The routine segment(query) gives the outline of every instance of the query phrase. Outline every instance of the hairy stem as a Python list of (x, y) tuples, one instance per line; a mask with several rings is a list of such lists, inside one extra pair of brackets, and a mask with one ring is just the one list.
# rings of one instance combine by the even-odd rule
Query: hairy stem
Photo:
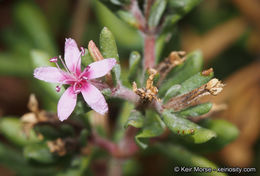
[(143, 52), (144, 56), (143, 67), (145, 70), (149, 68), (153, 68), (155, 65), (155, 50), (156, 36), (153, 34), (144, 34), (144, 50)]

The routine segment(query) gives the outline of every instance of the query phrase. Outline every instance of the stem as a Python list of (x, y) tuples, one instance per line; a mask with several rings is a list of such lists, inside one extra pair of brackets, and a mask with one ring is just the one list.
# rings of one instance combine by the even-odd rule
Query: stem
[(144, 49), (143, 54), (144, 52), (144, 58), (143, 67), (145, 70), (149, 68), (153, 68), (155, 65), (155, 50), (156, 36), (153, 34), (144, 34)]

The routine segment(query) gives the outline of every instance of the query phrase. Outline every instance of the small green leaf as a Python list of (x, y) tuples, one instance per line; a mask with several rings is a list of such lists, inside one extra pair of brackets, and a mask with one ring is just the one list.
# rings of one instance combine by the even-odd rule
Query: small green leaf
[(0, 119), (0, 130), (1, 134), (7, 138), (10, 141), (15, 144), (19, 146), (25, 146), (25, 145), (39, 141), (34, 131), (32, 130), (30, 131), (30, 135), (28, 136), (24, 133), (22, 123), (18, 118), (10, 117), (5, 117)]
[(130, 113), (130, 114), (128, 119), (125, 125), (123, 126), (126, 128), (130, 125), (136, 128), (140, 128), (143, 127), (144, 121), (144, 117), (141, 113), (141, 112), (134, 110)]
[(189, 92), (203, 85), (204, 84), (206, 84), (213, 76), (214, 75), (213, 72), (211, 73), (207, 76), (202, 75), (202, 74), (203, 73), (199, 72), (183, 82), (182, 84), (181, 82), (181, 88), (179, 92), (181, 95)]
[(222, 148), (237, 138), (239, 134), (239, 131), (236, 126), (235, 126), (231, 123), (221, 119), (206, 119), (200, 123), (200, 125), (211, 130), (216, 132), (217, 136), (217, 137), (211, 140), (206, 143), (201, 144), (196, 146), (193, 146), (194, 149), (198, 149), (199, 151), (208, 152), (216, 151)]
[(167, 8), (168, 12), (167, 16), (165, 18), (162, 29), (162, 33), (166, 33), (171, 31), (174, 26), (180, 19), (197, 5), (203, 0), (171, 0), (173, 1), (169, 1)]
[(149, 27), (153, 28), (157, 26), (159, 23), (162, 15), (165, 9), (167, 4), (167, 0), (158, 0), (156, 1), (155, 1), (151, 8), (149, 17), (148, 22)]
[(147, 110), (145, 116), (143, 124), (143, 128), (142, 129), (135, 137), (135, 139), (137, 143), (140, 147), (144, 149), (148, 147), (148, 139), (152, 137), (155, 137), (160, 135), (164, 132), (165, 126), (165, 125), (157, 113), (151, 110)]
[(5, 146), (4, 144), (0, 143), (0, 159), (1, 157), (0, 163), (7, 168), (11, 169), (12, 171), (16, 172), (17, 175), (24, 176), (33, 176), (37, 175), (38, 176), (55, 175), (56, 169), (54, 166), (40, 166), (30, 165), (22, 155), (23, 154), (19, 151), (15, 150), (9, 146)]
[(124, 10), (119, 10), (117, 13), (117, 14), (119, 17), (120, 18), (125, 22), (129, 24), (129, 25), (134, 27), (136, 28), (138, 27), (138, 23), (135, 18), (132, 14), (132, 13), (129, 12)]
[(84, 56), (81, 57), (82, 63), (85, 67), (92, 63), (93, 61), (94, 63), (94, 61), (89, 52), (88, 49), (85, 48), (85, 52)]
[(55, 162), (56, 158), (53, 156), (48, 147), (45, 143), (34, 143), (36, 144), (27, 145), (24, 149), (24, 157), (29, 160), (34, 161), (45, 164), (49, 164)]
[(129, 75), (128, 77), (130, 84), (135, 81), (136, 83), (137, 81), (137, 76), (139, 72), (139, 70), (141, 63), (141, 55), (138, 53), (140, 52), (134, 51), (132, 53), (131, 51), (129, 62)]
[(187, 55), (187, 59), (183, 65), (178, 66), (171, 71), (167, 76), (167, 78), (165, 82), (163, 82), (163, 83), (159, 89), (159, 94), (160, 96), (164, 95), (167, 90), (172, 86), (176, 84), (179, 84), (186, 80), (190, 77), (199, 72), (202, 68), (203, 60), (202, 55), (200, 51), (195, 51)]
[(176, 134), (183, 136), (184, 136), (189, 140), (195, 143), (202, 143), (206, 142), (211, 139), (211, 138), (216, 137), (216, 133), (213, 131), (203, 128), (196, 124), (188, 120), (177, 116), (177, 114), (172, 112), (171, 110), (164, 110), (162, 116), (163, 114), (163, 120), (169, 129)]
[(44, 136), (45, 139), (48, 139), (53, 140), (61, 136), (62, 134), (55, 128), (51, 126), (47, 125), (36, 125), (34, 128), (35, 132), (40, 134)]
[(104, 58), (115, 58), (119, 63), (119, 57), (117, 49), (116, 42), (112, 33), (108, 28), (104, 27), (101, 32), (100, 35), (100, 49), (102, 54)]
[(82, 147), (83, 147), (87, 145), (87, 138), (89, 134), (88, 130), (87, 129), (83, 129), (80, 133), (79, 142)]
[(118, 64), (116, 64), (113, 68), (111, 74), (112, 72), (112, 74), (114, 85), (117, 85), (118, 82), (120, 82), (121, 70), (121, 66)]
[(195, 117), (200, 116), (209, 112), (212, 107), (212, 103), (211, 102), (207, 102), (207, 103), (200, 104), (195, 106), (190, 107), (179, 112), (176, 112), (182, 117)]
[[(117, 61), (119, 63), (119, 57), (116, 44), (114, 37), (112, 33), (108, 28), (104, 27), (101, 32), (100, 35), (100, 49), (102, 54), (104, 58), (115, 58)], [(120, 81), (121, 68), (119, 64), (118, 65), (117, 63), (112, 70), (112, 76), (114, 81), (114, 85), (117, 85), (117, 82)]]
[(181, 86), (182, 85), (177, 84), (175, 85), (174, 85), (168, 89), (163, 99), (163, 101), (164, 103), (168, 101), (170, 99), (178, 94), (179, 94), (179, 93)]

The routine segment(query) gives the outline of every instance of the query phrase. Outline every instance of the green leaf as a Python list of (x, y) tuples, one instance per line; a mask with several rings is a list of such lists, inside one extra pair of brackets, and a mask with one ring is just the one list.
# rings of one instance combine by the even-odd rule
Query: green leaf
[(165, 18), (162, 29), (162, 33), (165, 33), (171, 31), (174, 25), (186, 14), (202, 1), (203, 0), (170, 0), (167, 7), (168, 9), (168, 13), (166, 17)]
[(216, 151), (222, 148), (237, 138), (239, 134), (239, 131), (236, 126), (233, 125), (233, 124), (222, 119), (206, 119), (200, 123), (200, 125), (211, 130), (216, 132), (217, 136), (217, 137), (211, 140), (206, 143), (195, 146), (193, 146), (193, 149), (198, 149), (199, 151), (208, 152)]
[(202, 74), (203, 73), (199, 72), (183, 82), (182, 84), (181, 82), (181, 88), (179, 92), (181, 95), (189, 92), (203, 85), (204, 84), (206, 84), (213, 76), (214, 75), (213, 72), (211, 73), (207, 76), (202, 75)]
[(163, 99), (163, 101), (164, 103), (168, 101), (170, 99), (178, 94), (179, 94), (180, 88), (181, 90), (181, 85), (177, 84), (175, 85), (174, 85), (168, 89)]
[(49, 164), (55, 162), (56, 158), (52, 154), (49, 149), (47, 145), (44, 143), (34, 143), (36, 144), (27, 145), (24, 149), (24, 157), (29, 160), (34, 161), (45, 164)]
[(40, 167), (34, 166), (29, 165), (25, 158), (23, 157), (21, 153), (16, 150), (13, 149), (0, 143), (0, 164), (8, 168), (17, 173), (17, 175), (24, 176), (35, 176), (35, 175), (39, 176), (54, 175), (55, 171), (55, 168), (52, 166), (49, 167), (41, 166)]
[[(113, 35), (109, 29), (105, 27), (104, 27), (101, 32), (100, 37), (100, 49), (102, 54), (104, 58), (115, 58), (117, 61), (119, 63), (119, 57), (115, 40)], [(117, 63), (112, 70), (112, 75), (114, 82), (115, 85), (117, 85), (117, 82), (120, 81), (121, 68), (119, 64), (118, 65)]]
[(17, 3), (14, 9), (14, 18), (17, 22), (21, 28), (29, 38), (33, 41), (35, 46), (39, 49), (41, 49), (47, 52), (51, 55), (55, 55), (56, 52), (57, 54), (57, 49), (53, 41), (48, 25), (48, 23), (44, 15), (39, 8), (31, 3), (25, 2), (21, 2)]
[(36, 125), (34, 128), (35, 132), (40, 134), (44, 136), (45, 139), (48, 139), (53, 140), (61, 136), (62, 134), (55, 128), (51, 126), (47, 125)]
[(116, 42), (112, 33), (107, 27), (104, 27), (101, 32), (100, 35), (100, 50), (104, 58), (115, 58), (119, 63), (119, 57), (117, 49)]
[(130, 83), (135, 82), (133, 81), (137, 81), (137, 76), (139, 72), (139, 70), (141, 63), (141, 55), (138, 53), (140, 52), (134, 51), (133, 52), (132, 51), (130, 55), (129, 66), (129, 73), (128, 78)]
[(117, 13), (117, 14), (119, 17), (120, 18), (125, 22), (131, 26), (135, 27), (136, 28), (138, 27), (138, 23), (135, 18), (132, 14), (132, 13), (129, 12), (124, 10), (119, 10)]
[(213, 131), (203, 128), (196, 124), (188, 120), (177, 116), (177, 114), (172, 112), (171, 110), (164, 110), (162, 116), (163, 116), (163, 120), (168, 128), (173, 132), (181, 136), (185, 136), (188, 140), (193, 142), (196, 143), (202, 143), (206, 142), (211, 139), (215, 137), (216, 137), (216, 133)]
[(135, 136), (135, 139), (137, 143), (140, 147), (144, 149), (148, 147), (148, 138), (155, 137), (160, 135), (164, 132), (165, 126), (165, 125), (157, 113), (151, 110), (147, 110), (145, 116), (142, 130)]
[(15, 144), (19, 146), (25, 146), (25, 145), (39, 141), (34, 131), (32, 130), (30, 131), (29, 136), (25, 136), (27, 135), (23, 132), (23, 128), (22, 123), (18, 118), (10, 117), (5, 117), (0, 119), (0, 131), (3, 136), (10, 141)]
[(174, 1), (169, 1), (169, 8), (176, 13), (176, 12), (180, 14), (185, 14), (187, 13), (202, 1), (203, 0), (172, 0)]
[[(182, 166), (195, 168), (193, 167), (208, 168), (216, 169), (219, 167), (204, 157), (197, 155), (187, 150), (181, 146), (169, 144), (161, 144), (157, 143), (155, 146), (164, 156), (172, 160), (174, 160), (177, 165), (176, 165), (173, 167), (177, 166), (182, 167)], [(218, 172), (213, 171), (209, 173), (205, 172), (192, 172), (192, 175), (201, 175), (210, 176), (208, 175), (217, 176), (228, 176), (224, 173)]]
[(167, 0), (159, 0), (155, 1), (151, 8), (150, 13), (148, 20), (148, 23), (149, 27), (153, 28), (157, 26), (159, 23), (162, 15), (165, 9), (167, 4)]
[(195, 117), (200, 116), (209, 112), (212, 107), (212, 103), (211, 102), (207, 102), (207, 103), (200, 104), (195, 106), (190, 107), (179, 112), (177, 112), (179, 116), (180, 115), (182, 117)]
[(80, 133), (79, 142), (82, 147), (83, 147), (87, 145), (87, 138), (89, 134), (88, 130), (87, 129), (83, 129)]
[(133, 110), (130, 114), (127, 121), (124, 126), (126, 128), (130, 125), (136, 128), (142, 128), (144, 124), (144, 117), (141, 113), (140, 111)]
[(168, 74), (166, 79), (163, 83), (159, 89), (159, 94), (160, 96), (164, 95), (167, 90), (172, 86), (175, 84), (179, 84), (186, 80), (193, 75), (199, 72), (202, 68), (203, 60), (202, 55), (200, 51), (195, 51), (187, 55), (187, 59), (184, 64), (176, 67)]
[(88, 49), (85, 48), (85, 52), (84, 56), (81, 57), (81, 60), (84, 67), (85, 67), (92, 63), (93, 61), (94, 63), (94, 61), (89, 52)]
[[(142, 39), (140, 36), (140, 35), (137, 30), (133, 28), (129, 28), (129, 25), (125, 23), (118, 18), (102, 4), (97, 1), (95, 1), (95, 11), (98, 21), (100, 21), (101, 25), (104, 26), (108, 27), (113, 33), (117, 42), (120, 44), (120, 47), (123, 47), (127, 49), (131, 48), (136, 49), (140, 49), (142, 45)], [(113, 12), (118, 11), (118, 9), (114, 9)], [(103, 0), (104, 3), (105, 0)]]

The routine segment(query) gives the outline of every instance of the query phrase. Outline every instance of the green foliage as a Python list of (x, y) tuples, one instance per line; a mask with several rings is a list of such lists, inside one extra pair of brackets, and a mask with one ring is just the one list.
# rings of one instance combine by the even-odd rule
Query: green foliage
[(89, 50), (85, 48), (85, 52), (84, 56), (81, 57), (81, 61), (84, 67), (88, 66), (90, 63), (94, 62), (93, 58), (91, 56), (89, 51), (87, 51)]
[(135, 81), (136, 82), (140, 82), (137, 80), (138, 76), (139, 71), (140, 73), (141, 60), (141, 56), (138, 51), (135, 51), (131, 52), (129, 60), (129, 70), (128, 79), (130, 84)]
[(149, 27), (153, 28), (157, 26), (159, 23), (162, 15), (165, 9), (167, 4), (167, 0), (157, 0), (152, 6), (151, 8), (149, 17), (148, 22)]
[(174, 133), (178, 135), (183, 136), (188, 140), (195, 143), (202, 143), (206, 142), (211, 139), (217, 136), (215, 132), (202, 127), (188, 120), (181, 117), (178, 117), (178, 114), (175, 113), (170, 110), (164, 110), (163, 115), (163, 120), (166, 126)]
[(125, 127), (126, 129), (129, 125), (134, 127), (137, 128), (142, 128), (144, 124), (144, 117), (141, 113), (141, 112), (135, 110), (131, 112), (125, 125)]
[(177, 113), (182, 117), (186, 117), (195, 118), (198, 116), (200, 116), (207, 113), (211, 110), (212, 106), (212, 103), (211, 102), (205, 103), (190, 107), (187, 108)]
[(112, 75), (114, 80), (114, 84), (117, 85), (117, 82), (120, 80), (121, 68), (119, 64), (119, 57), (115, 40), (113, 35), (109, 29), (105, 27), (104, 27), (101, 32), (100, 37), (100, 46), (101, 52), (104, 58), (114, 58), (116, 59), (118, 63), (116, 64), (112, 70)]
[(28, 145), (25, 147), (23, 153), (25, 158), (30, 161), (35, 161), (44, 164), (50, 164), (55, 162), (55, 158), (53, 154), (50, 151), (47, 145), (47, 144), (40, 142), (42, 143), (36, 143)]
[(25, 146), (25, 145), (39, 141), (34, 131), (32, 129), (30, 132), (28, 137), (23, 130), (22, 121), (21, 123), (20, 119), (12, 117), (6, 117), (0, 119), (0, 131), (2, 135), (14, 144), (20, 146)]
[[(203, 61), (202, 55), (200, 51), (195, 51), (187, 55), (187, 59), (184, 64), (177, 67), (172, 70), (168, 75), (165, 82), (161, 85), (159, 93), (160, 96), (164, 95), (167, 90), (172, 86), (176, 84), (180, 84), (181, 83), (200, 71), (201, 71), (202, 67)], [(189, 84), (189, 82), (186, 83)]]
[[(135, 136), (135, 139), (138, 145), (144, 149), (148, 147), (148, 143), (147, 145), (148, 140), (146, 139), (153, 137), (155, 137), (161, 135), (164, 131), (165, 125), (161, 119), (160, 118), (158, 114), (151, 110), (147, 110), (145, 116), (144, 120), (143, 125), (140, 132)], [(139, 115), (138, 117), (134, 124), (140, 126), (140, 119), (137, 119), (141, 117)], [(132, 123), (133, 125), (133, 122)]]

